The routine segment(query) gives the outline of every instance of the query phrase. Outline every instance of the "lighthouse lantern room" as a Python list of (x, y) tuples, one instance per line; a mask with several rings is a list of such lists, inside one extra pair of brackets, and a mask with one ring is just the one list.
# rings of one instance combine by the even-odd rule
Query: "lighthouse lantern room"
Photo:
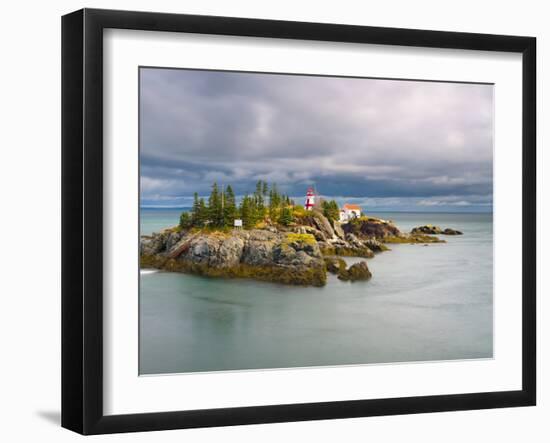
[(311, 211), (315, 205), (315, 194), (313, 188), (309, 187), (307, 191), (305, 205), (305, 209), (309, 211)]

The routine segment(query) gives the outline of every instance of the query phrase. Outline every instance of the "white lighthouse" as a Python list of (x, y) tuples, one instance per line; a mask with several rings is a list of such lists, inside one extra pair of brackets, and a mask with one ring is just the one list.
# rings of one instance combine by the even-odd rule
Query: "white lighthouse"
[(309, 211), (311, 211), (313, 208), (315, 204), (315, 196), (313, 188), (309, 187), (307, 191), (305, 205), (305, 209)]

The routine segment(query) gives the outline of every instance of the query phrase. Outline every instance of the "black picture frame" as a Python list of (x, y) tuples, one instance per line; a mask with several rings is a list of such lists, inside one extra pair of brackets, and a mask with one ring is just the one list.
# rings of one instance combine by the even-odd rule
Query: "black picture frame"
[[(536, 39), (532, 37), (509, 36), (282, 21), (157, 13), (83, 9), (64, 16), (62, 20), (62, 426), (82, 434), (96, 434), (311, 420), (524, 406), (536, 405)], [(522, 390), (491, 392), (298, 404), (289, 404), (122, 415), (104, 415), (103, 410), (102, 274), (103, 256), (103, 172), (102, 168), (103, 152), (103, 30), (109, 28), (325, 41), (508, 52), (522, 54), (523, 79), (522, 116), (523, 194), (522, 267)]]

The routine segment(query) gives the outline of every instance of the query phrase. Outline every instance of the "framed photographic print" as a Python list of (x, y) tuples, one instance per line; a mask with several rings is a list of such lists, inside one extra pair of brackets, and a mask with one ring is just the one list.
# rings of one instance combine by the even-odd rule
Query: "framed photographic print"
[(62, 17), (62, 159), (63, 163), (62, 426), (84, 434), (93, 434), (535, 405), (536, 393), (536, 279), (535, 38), (236, 18), (84, 9)]

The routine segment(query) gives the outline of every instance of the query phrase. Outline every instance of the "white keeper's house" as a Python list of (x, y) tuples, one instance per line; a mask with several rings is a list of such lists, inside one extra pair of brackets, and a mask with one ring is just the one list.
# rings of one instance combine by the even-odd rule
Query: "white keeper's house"
[(359, 205), (353, 204), (347, 204), (346, 202), (340, 210), (340, 222), (346, 222), (352, 219), (357, 218), (361, 216), (361, 208)]

